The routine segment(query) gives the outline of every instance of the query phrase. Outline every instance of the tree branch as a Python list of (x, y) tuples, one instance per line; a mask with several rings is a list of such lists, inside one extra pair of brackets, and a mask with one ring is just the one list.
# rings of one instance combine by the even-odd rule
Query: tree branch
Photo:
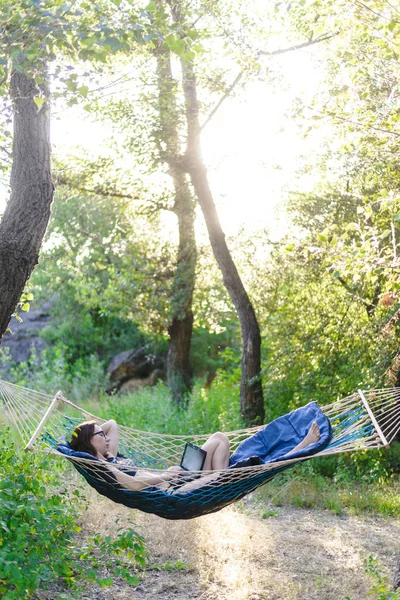
[(368, 316), (372, 315), (376, 308), (376, 304), (373, 302), (366, 300), (354, 292), (344, 279), (341, 277), (337, 277), (336, 279), (344, 288), (351, 296), (360, 302), (365, 306)]
[[(296, 45), (271, 51), (264, 51), (260, 50), (256, 52), (256, 57), (263, 56), (274, 56), (297, 50), (314, 45), (315, 44), (329, 40), (339, 34), (339, 31), (336, 32), (324, 34), (314, 39), (310, 39), (303, 43)], [(244, 75), (245, 71), (241, 70), (238, 74), (233, 82), (226, 91), (208, 116), (205, 121), (200, 127), (200, 131), (202, 131), (215, 114), (222, 104), (231, 93)]]
[(341, 32), (337, 31), (336, 32), (328, 33), (321, 35), (314, 39), (310, 39), (305, 42), (285, 48), (275, 50), (271, 51), (261, 51), (263, 50), (258, 51), (257, 55), (273, 56), (282, 54), (293, 51), (299, 50), (303, 48), (311, 46), (315, 44), (329, 40), (338, 35)]
[(223, 95), (206, 119), (204, 123), (200, 126), (200, 133), (212, 118), (226, 98), (228, 97), (239, 82), (244, 74), (244, 70), (240, 71), (231, 85), (228, 89)]
[(1, 86), (6, 82), (8, 78), (8, 73), (9, 75), (8, 70), (5, 75), (0, 81), (0, 86)]
[[(11, 151), (7, 148), (5, 146), (1, 145), (0, 148), (0, 150), (6, 154), (10, 159), (12, 158), (12, 151)], [(11, 162), (11, 160), (9, 161)]]
[(126, 193), (118, 192), (114, 190), (110, 190), (110, 191), (97, 187), (91, 189), (83, 186), (76, 185), (71, 181), (62, 178), (57, 181), (58, 185), (64, 185), (69, 186), (78, 191), (93, 194), (104, 197), (113, 197), (126, 199), (137, 200), (141, 199), (139, 195), (134, 195)]
[(333, 119), (336, 119), (341, 122), (348, 123), (365, 130), (372, 130), (377, 131), (395, 136), (400, 138), (400, 133), (379, 127), (371, 125), (361, 123), (353, 120), (349, 118), (342, 117), (330, 112), (325, 113)]

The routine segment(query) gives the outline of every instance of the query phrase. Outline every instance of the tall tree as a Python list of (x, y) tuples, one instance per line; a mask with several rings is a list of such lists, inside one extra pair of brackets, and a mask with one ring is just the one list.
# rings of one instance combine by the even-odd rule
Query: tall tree
[(160, 144), (164, 144), (165, 150), (161, 150), (160, 154), (169, 167), (169, 173), (172, 178), (175, 192), (173, 210), (178, 220), (179, 239), (176, 266), (172, 287), (169, 333), (169, 346), (167, 360), (167, 381), (169, 389), (177, 402), (181, 403), (186, 393), (191, 389), (190, 350), (193, 326), (193, 318), (192, 305), (195, 282), (196, 256), (197, 252), (194, 226), (195, 218), (195, 205), (186, 175), (181, 168), (183, 158), (180, 146), (179, 126), (180, 122), (176, 100), (176, 84), (172, 75), (170, 51), (166, 46), (159, 46), (155, 51), (157, 63), (158, 104), (160, 125)]
[(34, 79), (26, 72), (14, 69), (11, 76), (10, 85), (14, 119), (13, 152), (13, 161), (11, 179), (11, 195), (0, 224), (0, 340), (6, 330), (12, 315), (22, 295), (25, 285), (38, 261), (39, 253), (50, 215), (50, 207), (53, 197), (53, 185), (51, 177), (49, 123), (49, 106), (46, 100), (38, 107), (34, 99), (40, 96), (43, 101), (48, 99), (48, 87), (42, 83), (40, 91)]
[[(47, 63), (56, 57), (56, 49), (71, 55), (81, 51), (84, 45), (85, 57), (103, 55), (105, 48), (109, 48), (111, 29), (104, 26), (101, 19), (96, 20), (90, 10), (84, 13), (73, 7), (58, 0), (17, 4), (9, 0), (5, 0), (0, 7), (2, 30), (0, 34), (0, 46), (3, 56), (0, 62), (0, 95), (5, 97), (10, 93), (14, 125), (12, 155), (11, 194), (0, 224), (0, 341), (20, 299), (27, 281), (38, 259), (40, 249), (50, 215), (50, 207), (53, 197), (50, 161), (50, 131), (49, 92), (47, 84)], [(76, 74), (64, 74), (64, 81), (74, 92), (78, 88)], [(117, 32), (122, 41), (117, 40), (118, 48), (129, 39), (122, 26)], [(97, 32), (98, 37), (93, 40), (87, 33), (91, 30)], [(57, 66), (56, 70), (60, 74), (61, 68)]]
[[(213, 252), (223, 276), (224, 283), (237, 312), (240, 323), (242, 339), (241, 378), (241, 390), (240, 399), (242, 416), (247, 423), (262, 423), (264, 419), (264, 405), (261, 378), (261, 340), (260, 331), (256, 315), (251, 301), (245, 289), (228, 247), (219, 219), (208, 180), (206, 168), (202, 159), (200, 147), (200, 135), (199, 108), (197, 99), (196, 80), (192, 63), (183, 57), (181, 61), (186, 110), (187, 124), (187, 145), (184, 166), (189, 174), (204, 216)], [(174, 11), (177, 21), (180, 16)]]

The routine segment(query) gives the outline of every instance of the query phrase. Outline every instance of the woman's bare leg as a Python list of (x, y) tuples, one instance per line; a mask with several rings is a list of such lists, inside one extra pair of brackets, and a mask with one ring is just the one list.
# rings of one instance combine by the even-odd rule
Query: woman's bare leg
[(207, 456), (202, 470), (222, 470), (227, 468), (229, 463), (229, 439), (224, 433), (217, 432), (208, 439), (202, 447), (207, 452)]

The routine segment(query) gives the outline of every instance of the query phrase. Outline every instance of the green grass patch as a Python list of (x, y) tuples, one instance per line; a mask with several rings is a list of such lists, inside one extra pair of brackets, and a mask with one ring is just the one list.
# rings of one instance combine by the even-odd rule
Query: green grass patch
[(193, 569), (193, 565), (182, 561), (170, 562), (172, 561), (167, 561), (162, 564), (157, 564), (149, 565), (146, 569), (146, 571), (165, 571), (169, 572), (178, 571), (188, 571)]
[(348, 513), (359, 515), (366, 512), (388, 516), (400, 516), (400, 479), (396, 476), (384, 480), (380, 479), (374, 483), (358, 482), (354, 480), (349, 480), (345, 482), (336, 482), (329, 478), (313, 474), (311, 470), (305, 473), (301, 473), (301, 467), (296, 467), (291, 472), (283, 474), (260, 488), (256, 493), (255, 501), (266, 503), (272, 506), (292, 506), (309, 509), (326, 509), (337, 515)]
[[(239, 380), (237, 373), (231, 374), (220, 373), (210, 389), (205, 389), (200, 381), (195, 383), (192, 393), (184, 407), (178, 407), (172, 399), (169, 391), (165, 384), (161, 383), (154, 387), (144, 389), (133, 394), (118, 398), (104, 398), (103, 404), (99, 404), (101, 416), (105, 418), (113, 418), (119, 423), (136, 429), (161, 433), (176, 434), (184, 435), (210, 433), (244, 428), (244, 424), (240, 416), (239, 395)], [(90, 411), (91, 407), (89, 403), (81, 404)]]
[(279, 511), (278, 509), (274, 509), (268, 508), (264, 510), (263, 509), (261, 516), (262, 519), (266, 519), (274, 517), (279, 516)]

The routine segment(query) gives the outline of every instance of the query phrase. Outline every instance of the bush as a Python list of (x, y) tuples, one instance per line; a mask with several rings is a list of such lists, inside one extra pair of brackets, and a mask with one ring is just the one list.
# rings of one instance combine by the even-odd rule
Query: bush
[(106, 363), (116, 354), (125, 350), (142, 346), (151, 342), (150, 338), (142, 333), (136, 323), (113, 316), (104, 315), (98, 310), (88, 308), (73, 302), (70, 306), (60, 303), (56, 305), (53, 311), (51, 324), (44, 328), (40, 334), (50, 345), (63, 347), (66, 358), (70, 364), (74, 364), (79, 360), (86, 360), (91, 356), (95, 356)]
[[(81, 529), (76, 525), (79, 514), (85, 503), (78, 489), (71, 493), (59, 491), (57, 479), (52, 471), (47, 470), (47, 460), (39, 460), (35, 455), (18, 453), (11, 442), (9, 430), (3, 430), (0, 435), (0, 597), (6, 600), (20, 600), (28, 597), (39, 588), (45, 589), (58, 580), (67, 586), (77, 589), (78, 583), (86, 578), (106, 586), (111, 580), (98, 578), (100, 564), (109, 565), (110, 557), (128, 553), (127, 560), (144, 565), (145, 550), (142, 539), (132, 530), (124, 531), (114, 540), (95, 536), (83, 550), (75, 543), (74, 536)], [(118, 558), (114, 572), (132, 582), (138, 582), (124, 562)]]
[(22, 457), (14, 452), (14, 448), (7, 438), (7, 430), (0, 435), (0, 503), (1, 507), (0, 528), (0, 596), (6, 600), (25, 598), (41, 585), (45, 586), (61, 576), (67, 584), (73, 579), (73, 572), (70, 567), (69, 546), (77, 529), (76, 524), (80, 502), (76, 494), (72, 496), (46, 492), (46, 484), (53, 484), (49, 475), (41, 469), (38, 460), (31, 455)]
[(74, 363), (70, 363), (67, 358), (67, 349), (62, 346), (55, 346), (45, 350), (38, 356), (34, 347), (29, 360), (20, 364), (13, 363), (9, 356), (5, 355), (0, 366), (0, 374), (3, 378), (8, 370), (7, 380), (18, 385), (53, 395), (59, 388), (72, 400), (80, 401), (89, 397), (97, 396), (100, 390), (105, 385), (104, 364), (94, 355), (88, 356), (84, 359), (79, 359)]

